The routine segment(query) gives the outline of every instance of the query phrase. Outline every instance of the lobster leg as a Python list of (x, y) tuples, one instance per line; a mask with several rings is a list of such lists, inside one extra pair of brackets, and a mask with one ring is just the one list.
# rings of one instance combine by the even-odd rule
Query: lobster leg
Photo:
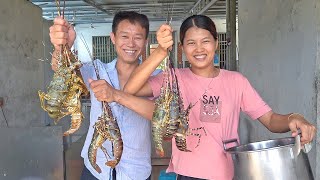
[(107, 159), (109, 159), (107, 158), (111, 159), (110, 155), (108, 153), (105, 147), (102, 146), (100, 147), (104, 154)]
[[(201, 134), (199, 133), (193, 133), (189, 132), (190, 135), (197, 136), (198, 138), (198, 142), (196, 147), (194, 148), (197, 148), (200, 144)], [(204, 132), (206, 136), (207, 134), (204, 127), (200, 127), (198, 128), (189, 129), (192, 131), (197, 131), (202, 129)]]

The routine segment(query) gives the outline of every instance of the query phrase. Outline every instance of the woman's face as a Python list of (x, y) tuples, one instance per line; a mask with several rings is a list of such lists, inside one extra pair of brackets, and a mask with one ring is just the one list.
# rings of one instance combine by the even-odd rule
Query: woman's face
[(218, 41), (216, 41), (208, 30), (203, 29), (196, 27), (192, 27), (186, 31), (185, 37), (183, 43), (183, 49), (187, 59), (192, 66), (192, 68), (197, 68), (201, 69), (206, 68), (210, 66), (213, 66), (214, 55), (218, 44)]

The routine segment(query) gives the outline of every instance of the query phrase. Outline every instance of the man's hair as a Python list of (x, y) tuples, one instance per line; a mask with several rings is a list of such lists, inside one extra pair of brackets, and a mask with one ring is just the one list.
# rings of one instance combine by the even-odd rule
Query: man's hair
[(141, 27), (145, 29), (146, 33), (146, 39), (147, 39), (149, 32), (149, 21), (146, 15), (141, 14), (133, 11), (120, 11), (115, 14), (112, 25), (112, 31), (115, 35), (116, 33), (117, 29), (120, 22), (124, 20), (128, 20), (130, 23), (134, 24), (138, 23)]

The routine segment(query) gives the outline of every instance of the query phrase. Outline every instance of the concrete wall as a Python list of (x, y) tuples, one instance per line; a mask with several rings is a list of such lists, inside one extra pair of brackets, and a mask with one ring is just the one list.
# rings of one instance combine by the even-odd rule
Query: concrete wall
[[(39, 103), (39, 99), (37, 91), (43, 88), (44, 80), (44, 71), (43, 62), (36, 60), (43, 56), (42, 33), (42, 14), (41, 9), (27, 1), (15, 0), (9, 1), (2, 1), (0, 8), (0, 93), (0, 97), (4, 97), (5, 103), (3, 107), (4, 113), (10, 127), (18, 127), (43, 126), (44, 113), (40, 108)], [(0, 126), (6, 126), (2, 113), (0, 113)]]
[[(43, 19), (43, 40), (44, 48), (43, 53), (43, 57), (42, 59), (46, 60), (43, 62), (44, 70), (44, 81), (43, 88), (45, 91), (47, 87), (52, 79), (54, 71), (51, 69), (51, 53), (52, 53), (54, 48), (50, 41), (49, 31), (49, 27), (54, 23), (51, 21), (50, 21)], [(53, 124), (53, 122), (50, 118), (46, 112), (45, 114), (45, 122), (44, 120), (45, 125)]]
[[(319, 117), (320, 111), (320, 68), (320, 22), (318, 19), (315, 23), (316, 27), (316, 48), (317, 46), (316, 52), (317, 54), (315, 70), (316, 69), (315, 77), (316, 83), (316, 87), (317, 105), (316, 104), (317, 112), (316, 120), (317, 124), (317, 130), (318, 128), (316, 143), (317, 144), (316, 149), (316, 170), (317, 168), (316, 175), (316, 176), (319, 180), (320, 174), (320, 150), (320, 127), (320, 115)], [(319, 20), (320, 14), (320, 0), (317, 0), (316, 3), (315, 8), (316, 6), (316, 16)]]
[[(317, 114), (317, 98), (318, 90), (316, 85), (319, 74), (319, 59), (317, 46), (319, 35), (319, 12), (319, 0), (302, 1), (300, 0), (288, 0), (284, 1), (272, 0), (267, 1), (245, 0), (239, 0), (239, 50), (240, 72), (247, 76), (251, 83), (257, 90), (266, 102), (272, 107), (275, 112), (286, 114), (292, 112), (297, 112), (303, 114), (311, 123), (316, 124)], [(250, 142), (285, 136), (290, 136), (290, 133), (284, 134), (273, 134), (267, 131), (260, 123), (249, 120), (245, 115), (241, 120), (240, 131), (242, 144)], [(314, 174), (316, 172), (316, 160), (319, 165), (319, 151), (314, 147), (309, 153), (309, 157)], [(318, 173), (315, 179), (320, 179), (319, 172)]]

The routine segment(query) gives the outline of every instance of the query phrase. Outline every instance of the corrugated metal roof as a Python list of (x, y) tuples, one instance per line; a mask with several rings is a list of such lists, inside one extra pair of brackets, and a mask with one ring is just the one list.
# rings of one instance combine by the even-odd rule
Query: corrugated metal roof
[[(173, 20), (181, 20), (192, 14), (204, 14), (210, 17), (225, 17), (226, 9), (226, 0), (197, 0), (199, 1), (191, 0), (66, 0), (65, 3), (65, 9), (64, 13), (67, 20), (76, 24), (89, 23), (101, 23), (112, 22), (113, 17), (116, 12), (122, 10), (127, 10), (136, 11), (147, 15), (150, 21), (166, 21), (169, 13)], [(58, 15), (57, 6), (55, 0), (28, 0), (43, 9), (43, 17), (46, 19), (51, 20)], [(61, 0), (60, 5), (63, 8), (64, 2)]]

